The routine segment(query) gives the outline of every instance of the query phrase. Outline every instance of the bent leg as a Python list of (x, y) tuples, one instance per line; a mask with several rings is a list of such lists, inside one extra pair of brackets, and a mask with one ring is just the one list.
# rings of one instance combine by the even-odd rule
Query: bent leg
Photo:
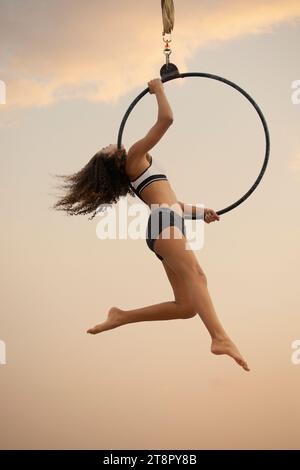
[(168, 320), (175, 319), (185, 319), (194, 317), (197, 313), (193, 307), (191, 300), (189, 291), (180, 277), (174, 272), (170, 268), (164, 260), (162, 263), (165, 269), (166, 273), (174, 294), (174, 301), (164, 302), (137, 309), (127, 310), (128, 311), (122, 310), (116, 307), (112, 307), (108, 314), (107, 320), (91, 329), (87, 331), (92, 334), (96, 334), (125, 324), (143, 321)]
[(192, 318), (197, 313), (190, 309), (189, 305), (180, 304), (175, 301), (167, 301), (140, 308), (128, 310), (123, 310), (116, 307), (111, 308), (108, 313), (107, 319), (103, 322), (88, 330), (87, 332), (93, 334), (97, 334), (126, 324), (146, 321), (169, 320)]

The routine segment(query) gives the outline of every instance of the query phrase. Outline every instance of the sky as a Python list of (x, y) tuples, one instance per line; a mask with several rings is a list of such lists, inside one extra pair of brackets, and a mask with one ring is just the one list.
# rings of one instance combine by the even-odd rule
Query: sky
[[(300, 338), (299, 264), (300, 146), (300, 69), (299, 64), (300, 2), (271, 0), (175, 1), (175, 22), (171, 45), (171, 61), (183, 72), (205, 72), (224, 77), (238, 84), (257, 101), (268, 123), (271, 142), (270, 160), (265, 175), (255, 192), (240, 206), (222, 216), (220, 222), (204, 226), (204, 246), (194, 252), (208, 279), (208, 287), (220, 319), (248, 362), (252, 372), (246, 374), (229, 358), (210, 355), (210, 339), (198, 315), (192, 319), (133, 323), (94, 337), (86, 334), (86, 329), (105, 319), (108, 309), (114, 305), (127, 310), (174, 299), (163, 266), (142, 239), (98, 239), (99, 218), (89, 221), (87, 216), (70, 217), (51, 209), (59, 194), (53, 174), (69, 174), (80, 169), (100, 148), (116, 142), (120, 123), (131, 102), (159, 72), (164, 62), (160, 1), (0, 0), (0, 79), (6, 88), (6, 103), (0, 104), (1, 274), (0, 352), (6, 350), (6, 364), (0, 364), (0, 449), (165, 449), (300, 449), (299, 408), (300, 364), (292, 360), (292, 343)], [(164, 87), (174, 114), (174, 123), (150, 154), (166, 172), (179, 200), (189, 203), (199, 202), (218, 211), (241, 197), (254, 182), (262, 166), (265, 141), (260, 121), (248, 101), (232, 88), (214, 80), (192, 77), (168, 82)], [(126, 124), (122, 140), (126, 148), (145, 135), (158, 116), (155, 96), (147, 94), (135, 107)], [(199, 230), (200, 221), (186, 222), (187, 229)], [(126, 200), (129, 206), (144, 203), (129, 196)]]

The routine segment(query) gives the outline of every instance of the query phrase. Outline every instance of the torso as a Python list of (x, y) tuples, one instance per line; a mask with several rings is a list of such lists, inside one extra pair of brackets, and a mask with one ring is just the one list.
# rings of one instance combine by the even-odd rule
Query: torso
[[(182, 210), (175, 193), (171, 186), (170, 182), (165, 180), (153, 182), (148, 186), (141, 191), (141, 195), (145, 203), (151, 208), (151, 204), (158, 204), (161, 206), (172, 206), (171, 208), (182, 215)], [(138, 159), (135, 155), (134, 160), (131, 161), (127, 154), (125, 165), (125, 169), (126, 173), (131, 181), (133, 181), (144, 171), (148, 168), (152, 158), (148, 153), (142, 157)], [(136, 163), (138, 160), (138, 164)]]

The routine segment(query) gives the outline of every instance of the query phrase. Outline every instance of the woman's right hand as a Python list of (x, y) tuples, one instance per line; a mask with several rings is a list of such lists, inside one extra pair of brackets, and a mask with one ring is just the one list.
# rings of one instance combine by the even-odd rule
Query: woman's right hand
[(151, 94), (153, 94), (160, 90), (163, 90), (163, 84), (160, 78), (156, 78), (148, 82), (149, 92)]

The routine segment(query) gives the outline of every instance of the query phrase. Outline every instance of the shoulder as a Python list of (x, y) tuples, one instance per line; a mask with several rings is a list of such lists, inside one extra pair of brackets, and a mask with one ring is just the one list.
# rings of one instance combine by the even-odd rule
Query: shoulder
[(133, 179), (137, 178), (140, 173), (146, 170), (149, 166), (149, 164), (152, 164), (152, 159), (151, 154), (147, 153), (143, 155), (130, 154), (130, 151), (127, 155), (126, 159), (125, 168), (126, 173), (129, 178)]

